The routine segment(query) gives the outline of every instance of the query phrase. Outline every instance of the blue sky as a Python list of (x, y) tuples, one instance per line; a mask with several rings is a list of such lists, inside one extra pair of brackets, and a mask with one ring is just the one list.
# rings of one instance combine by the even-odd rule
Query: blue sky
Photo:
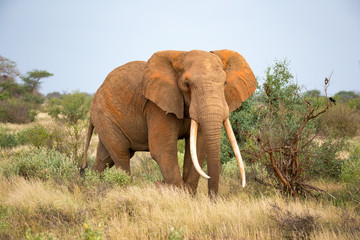
[(231, 0), (214, 1), (188, 0), (177, 1), (147, 0), (120, 1), (112, 0), (97, 1), (93, 0), (0, 0), (0, 55), (16, 62), (19, 70), (23, 74), (34, 69), (47, 70), (55, 75), (45, 80), (40, 90), (44, 94), (55, 91), (66, 92), (77, 90), (94, 93), (111, 70), (127, 62), (135, 60), (147, 60), (154, 52), (162, 50), (190, 50), (195, 49), (206, 50), (229, 49), (237, 51), (245, 57), (261, 83), (266, 68), (274, 63), (275, 59), (281, 60), (287, 58), (290, 62), (290, 69), (299, 85), (304, 85), (308, 90), (317, 89), (323, 91), (323, 80), (333, 72), (328, 91), (330, 95), (342, 90), (351, 91), (360, 91), (360, 0), (296, 0), (292, 1), (278, 0), (241, 1)]

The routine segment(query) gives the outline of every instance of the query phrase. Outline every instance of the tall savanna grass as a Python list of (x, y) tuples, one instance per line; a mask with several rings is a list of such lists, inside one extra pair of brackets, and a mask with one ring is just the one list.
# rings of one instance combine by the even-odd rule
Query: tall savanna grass
[[(266, 171), (258, 164), (247, 164), (247, 186), (243, 190), (236, 161), (233, 159), (222, 165), (219, 198), (214, 202), (207, 197), (207, 184), (206, 180), (200, 180), (197, 196), (192, 196), (182, 190), (155, 184), (161, 177), (159, 168), (147, 153), (137, 153), (131, 162), (132, 175), (131, 179), (124, 173), (113, 168), (100, 175), (90, 170), (95, 158), (96, 137), (95, 135), (89, 152), (90, 167), (83, 178), (78, 175), (78, 167), (71, 156), (56, 144), (35, 145), (31, 144), (19, 145), (7, 148), (1, 148), (0, 157), (0, 239), (356, 239), (360, 234), (360, 210), (357, 203), (342, 196), (347, 191), (355, 192), (340, 180), (314, 180), (313, 184), (325, 189), (338, 199), (322, 197), (318, 202), (313, 199), (301, 199), (295, 200), (279, 194), (276, 190), (255, 180), (258, 175), (266, 176)], [(26, 125), (5, 125), (6, 133), (14, 136), (40, 124), (53, 134), (63, 126), (53, 127), (51, 119), (40, 114), (40, 121)], [(59, 135), (52, 138), (56, 142), (66, 141), (67, 136)], [(180, 166), (182, 162), (183, 154), (179, 152)], [(350, 177), (352, 168), (348, 167)], [(354, 158), (349, 166), (357, 159)]]
[(153, 185), (141, 186), (132, 185), (125, 188), (116, 186), (109, 187), (99, 186), (92, 188), (85, 188), (82, 184), (71, 183), (60, 185), (53, 182), (46, 182), (36, 179), (26, 180), (21, 177), (0, 180), (1, 223), (0, 228), (0, 235), (2, 239), (24, 239), (25, 234), (41, 237), (45, 239), (85, 239), (85, 231), (90, 229), (92, 233), (97, 232), (102, 239), (279, 239), (284, 238), (297, 239), (301, 238), (322, 239), (354, 239), (359, 234), (360, 218), (354, 213), (354, 209), (350, 207), (342, 209), (330, 204), (319, 203), (312, 201), (293, 201), (277, 195), (255, 198), (248, 196), (233, 196), (229, 198), (219, 197), (216, 202), (209, 200), (208, 196), (202, 191), (195, 198), (180, 190), (166, 187), (158, 188)]

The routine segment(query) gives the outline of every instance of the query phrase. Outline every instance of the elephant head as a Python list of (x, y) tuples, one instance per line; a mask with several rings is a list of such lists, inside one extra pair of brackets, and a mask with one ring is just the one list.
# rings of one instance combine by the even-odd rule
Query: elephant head
[(197, 160), (196, 145), (198, 126), (205, 139), (208, 170), (210, 176), (209, 183), (209, 193), (217, 194), (219, 181), (220, 167), (220, 149), (221, 129), (223, 124), (232, 143), (240, 168), (243, 186), (245, 186), (245, 174), (241, 157), (229, 120), (229, 113), (238, 108), (247, 99), (252, 95), (256, 88), (257, 83), (254, 75), (251, 69), (243, 57), (235, 51), (227, 50), (221, 50), (208, 52), (196, 50), (187, 52), (183, 51), (163, 51), (155, 53), (149, 60), (144, 70), (142, 91), (145, 97), (157, 105), (165, 112), (175, 114), (178, 119), (191, 118), (190, 141), (191, 157), (195, 167), (199, 174), (204, 177), (209, 178), (202, 170)]

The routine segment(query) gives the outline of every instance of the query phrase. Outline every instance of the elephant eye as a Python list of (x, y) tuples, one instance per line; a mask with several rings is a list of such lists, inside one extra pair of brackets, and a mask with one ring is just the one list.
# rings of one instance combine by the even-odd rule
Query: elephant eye
[(225, 87), (227, 85), (227, 81), (225, 81), (224, 83)]
[(183, 75), (182, 81), (183, 83), (181, 84), (185, 87), (183, 88), (190, 89), (190, 82), (189, 77), (190, 79), (190, 74), (191, 73), (187, 72)]
[(186, 92), (190, 90), (190, 84), (188, 80), (189, 79), (186, 79), (182, 80), (179, 84), (179, 88), (180, 86), (181, 90)]

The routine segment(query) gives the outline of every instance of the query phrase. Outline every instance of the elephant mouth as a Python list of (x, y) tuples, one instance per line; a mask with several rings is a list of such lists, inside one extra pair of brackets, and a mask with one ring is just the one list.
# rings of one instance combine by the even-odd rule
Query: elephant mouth
[[(198, 124), (195, 120), (191, 119), (190, 136), (190, 151), (193, 164), (197, 172), (204, 178), (209, 179), (210, 177), (202, 170), (198, 160), (196, 148), (197, 135), (198, 129)], [(246, 182), (245, 178), (245, 174), (244, 165), (240, 152), (234, 133), (230, 123), (229, 118), (228, 118), (223, 122), (228, 137), (230, 141), (233, 150), (239, 166), (242, 180), (242, 187), (245, 187)]]

